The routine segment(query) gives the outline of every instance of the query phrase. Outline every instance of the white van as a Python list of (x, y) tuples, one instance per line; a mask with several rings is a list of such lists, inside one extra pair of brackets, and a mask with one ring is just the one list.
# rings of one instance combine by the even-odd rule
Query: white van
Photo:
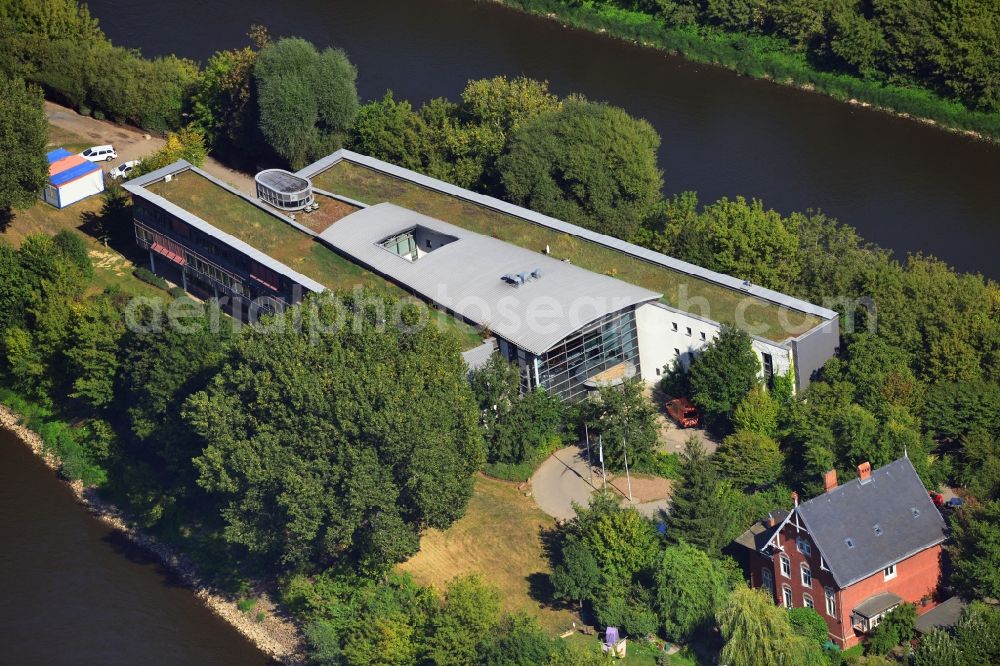
[(93, 162), (106, 161), (111, 161), (117, 158), (117, 154), (112, 145), (103, 145), (101, 146), (93, 146), (83, 151), (80, 155), (86, 159)]

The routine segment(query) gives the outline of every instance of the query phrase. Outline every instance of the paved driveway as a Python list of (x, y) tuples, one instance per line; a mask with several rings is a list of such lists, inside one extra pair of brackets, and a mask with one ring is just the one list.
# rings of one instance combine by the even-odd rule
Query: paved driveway
[[(575, 445), (557, 451), (540, 465), (530, 480), (533, 498), (540, 509), (549, 515), (561, 520), (571, 519), (576, 516), (572, 503), (588, 506), (591, 494), (602, 489), (603, 485), (599, 466), (591, 470), (587, 463), (586, 451)], [(663, 499), (642, 503), (634, 503), (635, 508), (642, 514), (655, 519), (661, 519), (668, 509), (669, 500)], [(608, 491), (614, 493), (624, 502), (628, 501), (611, 482), (613, 476), (609, 474)]]

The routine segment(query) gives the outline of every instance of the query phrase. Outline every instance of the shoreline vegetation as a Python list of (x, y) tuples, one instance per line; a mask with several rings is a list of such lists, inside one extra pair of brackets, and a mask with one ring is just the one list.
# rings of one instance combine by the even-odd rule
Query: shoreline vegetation
[[(266, 617), (260, 622), (240, 608), (239, 600), (206, 583), (188, 558), (137, 528), (120, 509), (99, 497), (95, 487), (86, 485), (82, 480), (71, 480), (61, 473), (59, 479), (70, 488), (78, 502), (96, 519), (106, 526), (123, 534), (129, 541), (157, 557), (162, 564), (173, 572), (202, 604), (218, 617), (222, 619), (265, 654), (285, 665), (296, 666), (306, 663), (301, 633), (291, 620), (276, 615), (278, 608), (268, 591), (262, 587), (253, 590), (252, 598), (256, 599), (255, 611), (265, 611)], [(61, 472), (62, 462), (59, 454), (46, 445), (42, 437), (24, 423), (24, 418), (10, 407), (0, 403), (0, 429), (8, 430), (37, 456), (43, 464), (57, 473)]]
[(681, 57), (692, 63), (720, 67), (748, 77), (823, 95), (851, 105), (880, 112), (995, 144), (1000, 143), (1000, 114), (972, 110), (956, 101), (945, 99), (924, 88), (889, 85), (844, 73), (820, 70), (811, 65), (804, 54), (793, 52), (787, 44), (775, 37), (726, 31), (712, 26), (670, 26), (662, 19), (645, 13), (585, 1), (568, 3), (563, 0), (490, 0), (509, 9), (560, 22), (566, 27), (588, 31)]

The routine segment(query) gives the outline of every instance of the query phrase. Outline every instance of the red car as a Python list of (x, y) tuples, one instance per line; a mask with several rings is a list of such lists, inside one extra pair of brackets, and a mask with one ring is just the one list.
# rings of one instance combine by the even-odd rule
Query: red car
[(681, 428), (696, 427), (700, 425), (700, 415), (696, 407), (686, 398), (681, 397), (671, 400), (666, 403), (666, 409), (668, 414)]

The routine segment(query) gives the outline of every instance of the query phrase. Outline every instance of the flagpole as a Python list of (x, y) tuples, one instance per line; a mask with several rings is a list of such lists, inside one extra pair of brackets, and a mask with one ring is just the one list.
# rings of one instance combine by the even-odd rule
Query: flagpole
[(602, 467), (602, 490), (606, 490), (606, 473), (603, 454), (603, 433), (599, 437), (599, 454), (600, 460)]
[(593, 488), (593, 469), (590, 446), (589, 443), (589, 431), (588, 424), (585, 423), (585, 438), (586, 442), (587, 454), (588, 467), (590, 474), (590, 484)]
[(624, 434), (623, 437), (623, 448), (625, 465), (628, 488), (630, 502), (634, 502), (631, 487), (629, 470), (627, 456), (627, 449)]

